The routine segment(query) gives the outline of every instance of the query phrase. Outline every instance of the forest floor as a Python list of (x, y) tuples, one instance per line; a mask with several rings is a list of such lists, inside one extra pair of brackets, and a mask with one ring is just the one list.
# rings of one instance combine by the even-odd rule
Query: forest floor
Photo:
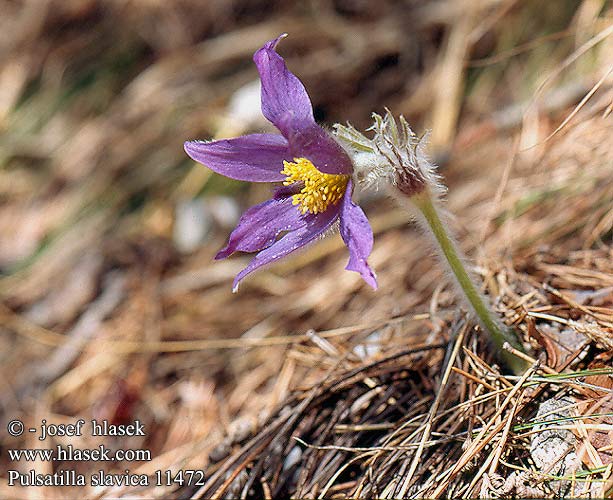
[[(9, 486), (9, 470), (47, 474), (68, 469), (88, 475), (98, 471), (147, 476), (148, 487), (88, 486), (79, 489), (80, 498), (360, 498), (613, 496), (613, 9), (607, 1), (547, 2), (498, 1), (326, 2), (247, 1), (107, 2), (100, 0), (6, 2), (0, 37), (0, 265), (0, 498), (73, 498), (74, 487)], [(401, 209), (377, 193), (364, 193), (361, 203), (376, 233), (371, 262), (381, 286), (375, 293), (354, 273), (346, 272), (347, 251), (338, 235), (331, 235), (302, 252), (248, 278), (233, 295), (231, 281), (249, 257), (213, 260), (243, 209), (267, 198), (269, 187), (224, 180), (190, 161), (183, 152), (183, 140), (227, 137), (268, 129), (259, 112), (252, 52), (283, 32), (291, 34), (278, 49), (311, 93), (317, 119), (327, 125), (349, 121), (362, 131), (370, 125), (371, 112), (404, 114), (416, 131), (430, 130), (431, 152), (449, 189), (445, 200), (460, 244), (495, 312), (525, 343), (529, 370), (516, 376), (504, 372), (437, 261), (430, 244)], [(73, 423), (80, 418), (122, 424), (143, 422), (147, 435), (127, 438), (8, 436), (7, 421)], [(69, 445), (82, 449), (99, 447), (149, 450), (149, 462), (12, 461), (6, 450)], [(177, 471), (205, 471), (197, 485)], [(155, 471), (171, 471), (172, 481), (156, 481)]]

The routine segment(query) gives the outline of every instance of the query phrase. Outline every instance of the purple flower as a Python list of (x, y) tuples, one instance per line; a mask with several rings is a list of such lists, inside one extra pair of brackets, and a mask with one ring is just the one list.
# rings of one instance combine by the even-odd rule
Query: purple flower
[(254, 58), (262, 82), (261, 105), (263, 114), (282, 134), (253, 134), (231, 139), (208, 142), (192, 141), (184, 143), (185, 150), (191, 158), (218, 173), (234, 179), (255, 182), (279, 182), (284, 184), (276, 188), (272, 199), (250, 208), (242, 215), (225, 248), (218, 252), (216, 259), (226, 258), (235, 251), (258, 252), (246, 268), (235, 277), (233, 288), (234, 292), (243, 278), (260, 267), (275, 261), (306, 245), (323, 234), (340, 218), (340, 234), (349, 250), (350, 257), (346, 269), (358, 272), (371, 287), (377, 288), (375, 275), (366, 262), (373, 245), (373, 234), (365, 214), (351, 199), (353, 165), (346, 152), (314, 119), (311, 101), (301, 81), (288, 70), (283, 59), (275, 50), (278, 43), (285, 35), (270, 41), (255, 53)]

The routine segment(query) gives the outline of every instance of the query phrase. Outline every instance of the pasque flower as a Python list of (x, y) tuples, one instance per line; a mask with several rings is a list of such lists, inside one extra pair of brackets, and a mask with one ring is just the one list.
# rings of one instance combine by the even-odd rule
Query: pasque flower
[(340, 221), (340, 234), (348, 248), (350, 257), (346, 269), (360, 273), (365, 282), (376, 289), (376, 277), (366, 261), (373, 247), (372, 230), (361, 208), (352, 201), (353, 184), (352, 180), (353, 168), (352, 161), (336, 140), (315, 122), (310, 99), (301, 81), (288, 70), (283, 59), (276, 51), (276, 46), (285, 34), (269, 42), (255, 53), (254, 60), (261, 78), (261, 106), (263, 115), (279, 130), (280, 134), (259, 133), (218, 141), (191, 141), (184, 143), (185, 150), (192, 159), (225, 176), (242, 181), (281, 183), (275, 190), (271, 199), (248, 209), (241, 217), (226, 246), (216, 254), (216, 259), (226, 258), (235, 251), (258, 252), (249, 264), (235, 278), (233, 288), (234, 292), (243, 278), (260, 267), (275, 261), (306, 245), (324, 234), (336, 221)]

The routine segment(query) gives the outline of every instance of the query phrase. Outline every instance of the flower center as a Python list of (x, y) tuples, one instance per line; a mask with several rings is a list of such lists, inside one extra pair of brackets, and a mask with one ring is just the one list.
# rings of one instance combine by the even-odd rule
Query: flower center
[(293, 205), (299, 205), (299, 210), (304, 214), (308, 212), (315, 214), (323, 212), (331, 205), (336, 205), (345, 193), (349, 177), (348, 175), (338, 175), (322, 173), (311, 162), (305, 158), (294, 158), (294, 162), (283, 161), (284, 169), (280, 172), (287, 176), (283, 184), (287, 186), (296, 183), (303, 183), (304, 186), (299, 193), (293, 195)]

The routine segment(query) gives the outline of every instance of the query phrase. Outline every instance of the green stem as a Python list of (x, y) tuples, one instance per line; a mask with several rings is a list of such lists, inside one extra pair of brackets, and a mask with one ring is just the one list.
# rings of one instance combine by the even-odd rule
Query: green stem
[(525, 351), (513, 332), (503, 329), (493, 317), (490, 310), (481, 297), (464, 266), (453, 241), (449, 236), (432, 200), (430, 193), (426, 190), (410, 198), (421, 212), (441, 249), (443, 255), (469, 303), (472, 307), (482, 326), (490, 335), (492, 341), (496, 348), (500, 361), (516, 373), (522, 373), (527, 367), (525, 361), (513, 355), (502, 347), (506, 341), (521, 352)]

